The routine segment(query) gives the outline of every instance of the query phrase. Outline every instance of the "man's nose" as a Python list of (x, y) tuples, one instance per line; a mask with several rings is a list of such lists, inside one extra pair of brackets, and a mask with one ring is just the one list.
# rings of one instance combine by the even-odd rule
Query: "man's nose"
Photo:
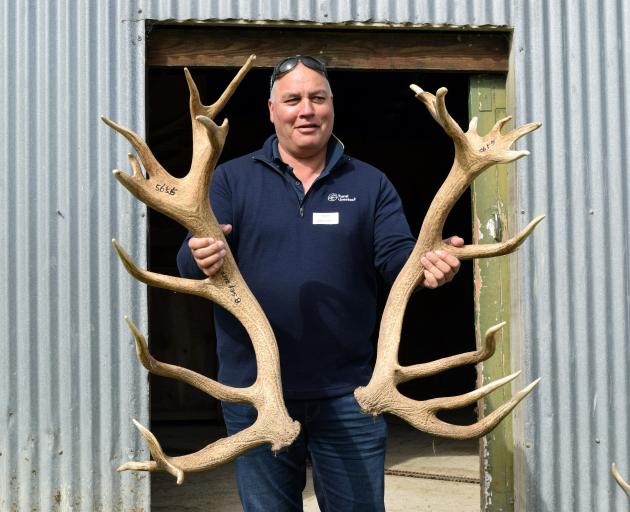
[(300, 111), (300, 115), (303, 116), (313, 115), (314, 113), (314, 109), (313, 104), (310, 99), (306, 98), (302, 101)]

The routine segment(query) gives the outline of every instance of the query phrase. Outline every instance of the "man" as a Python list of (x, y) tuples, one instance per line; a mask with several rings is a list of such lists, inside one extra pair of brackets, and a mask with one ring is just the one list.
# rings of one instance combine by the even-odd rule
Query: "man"
[[(321, 511), (384, 510), (384, 466), (386, 431), (385, 421), (362, 413), (353, 395), (354, 388), (370, 381), (372, 350), (370, 338), (377, 324), (377, 274), (392, 283), (415, 245), (398, 196), (388, 179), (376, 168), (345, 155), (343, 146), (332, 134), (334, 120), (333, 97), (323, 63), (309, 56), (296, 56), (282, 60), (273, 70), (268, 106), (275, 133), (260, 150), (216, 167), (211, 190), (212, 207), (223, 228), (242, 274), (267, 315), (278, 340), (284, 396), (289, 414), (303, 425), (298, 439), (287, 450), (274, 455), (266, 445), (237, 458), (237, 484), (245, 511), (302, 511), (302, 493), (306, 479), (306, 459), (312, 460), (314, 486)], [(228, 313), (217, 307), (215, 315), (220, 382), (241, 387), (251, 384), (257, 375), (252, 347), (243, 327)], [(219, 241), (189, 236), (178, 253), (179, 272), (186, 277), (212, 276), (222, 266), (225, 249)], [(459, 268), (458, 259), (446, 253), (429, 253), (421, 260), (426, 269), (423, 286), (431, 289), (450, 281)], [(257, 412), (247, 405), (223, 403), (224, 418), (230, 436), (253, 423)], [(454, 236), (450, 243), (461, 247), (463, 240)]]

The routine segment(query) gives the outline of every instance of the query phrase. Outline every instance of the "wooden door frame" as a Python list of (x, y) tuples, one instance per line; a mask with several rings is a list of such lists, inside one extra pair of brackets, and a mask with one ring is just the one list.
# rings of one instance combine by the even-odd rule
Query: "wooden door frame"
[[(284, 56), (299, 54), (320, 56), (330, 69), (459, 72), (471, 75), (469, 99), (470, 116), (479, 116), (479, 133), (485, 133), (494, 123), (496, 117), (508, 109), (505, 93), (506, 76), (509, 70), (511, 31), (439, 31), (422, 28), (342, 27), (301, 26), (297, 27), (258, 25), (197, 24), (193, 25), (149, 24), (150, 32), (147, 36), (146, 66), (168, 66), (241, 67), (248, 55), (256, 53), (255, 67), (270, 68)], [(482, 511), (506, 511), (515, 509), (512, 421), (508, 418), (483, 440), (480, 446)], [(484, 329), (510, 317), (509, 282), (510, 269), (507, 257), (475, 261), (475, 328), (478, 346)], [(492, 222), (499, 220), (506, 231), (512, 205), (510, 201), (513, 184), (505, 168), (490, 169), (476, 180), (472, 189), (474, 242), (481, 243), (493, 242)], [(509, 323), (503, 331), (496, 355), (482, 366), (481, 378), (484, 383), (511, 373)], [(509, 388), (484, 400), (480, 410), (493, 410), (510, 397)]]
[(272, 27), (266, 26), (184, 25), (152, 24), (147, 39), (146, 66), (181, 66), (240, 67), (251, 53), (258, 55), (253, 67), (272, 67), (285, 56), (298, 54), (320, 56), (330, 69), (377, 70), (413, 70), (476, 73), (508, 73), (511, 31), (450, 31), (371, 28)]
[[(510, 274), (514, 271), (513, 258), (507, 256), (474, 260), (475, 302), (475, 330), (478, 345), (488, 328), (501, 322), (508, 322), (501, 331), (494, 356), (483, 364), (478, 385), (482, 385), (512, 373), (512, 351), (510, 334), (515, 327), (512, 323), (511, 283)], [(473, 216), (473, 241), (480, 244), (494, 243), (503, 240), (516, 231), (513, 198), (515, 183), (511, 176), (512, 164), (503, 164), (491, 167), (475, 180), (471, 189)], [(482, 511), (513, 511), (516, 498), (515, 492), (513, 416), (509, 414), (496, 428), (481, 440), (480, 455), (482, 482)], [(506, 75), (475, 75), (470, 78), (469, 116), (478, 118), (478, 133), (487, 133), (499, 119), (506, 117), (508, 110)], [(512, 396), (511, 386), (505, 386), (484, 399), (480, 405), (482, 415), (484, 410), (493, 411)]]

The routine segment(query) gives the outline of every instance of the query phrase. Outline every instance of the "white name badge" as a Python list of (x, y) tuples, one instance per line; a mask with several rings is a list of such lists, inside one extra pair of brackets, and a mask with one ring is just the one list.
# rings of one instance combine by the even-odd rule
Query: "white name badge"
[(339, 212), (313, 212), (313, 225), (319, 224), (320, 225), (334, 225), (339, 224)]

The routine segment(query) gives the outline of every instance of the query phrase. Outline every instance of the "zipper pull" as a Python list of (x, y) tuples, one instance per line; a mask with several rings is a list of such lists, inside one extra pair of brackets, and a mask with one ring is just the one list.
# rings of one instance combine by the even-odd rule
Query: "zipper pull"
[(301, 207), (300, 205), (299, 210), (300, 217), (303, 217), (304, 215), (304, 209), (302, 205)]

